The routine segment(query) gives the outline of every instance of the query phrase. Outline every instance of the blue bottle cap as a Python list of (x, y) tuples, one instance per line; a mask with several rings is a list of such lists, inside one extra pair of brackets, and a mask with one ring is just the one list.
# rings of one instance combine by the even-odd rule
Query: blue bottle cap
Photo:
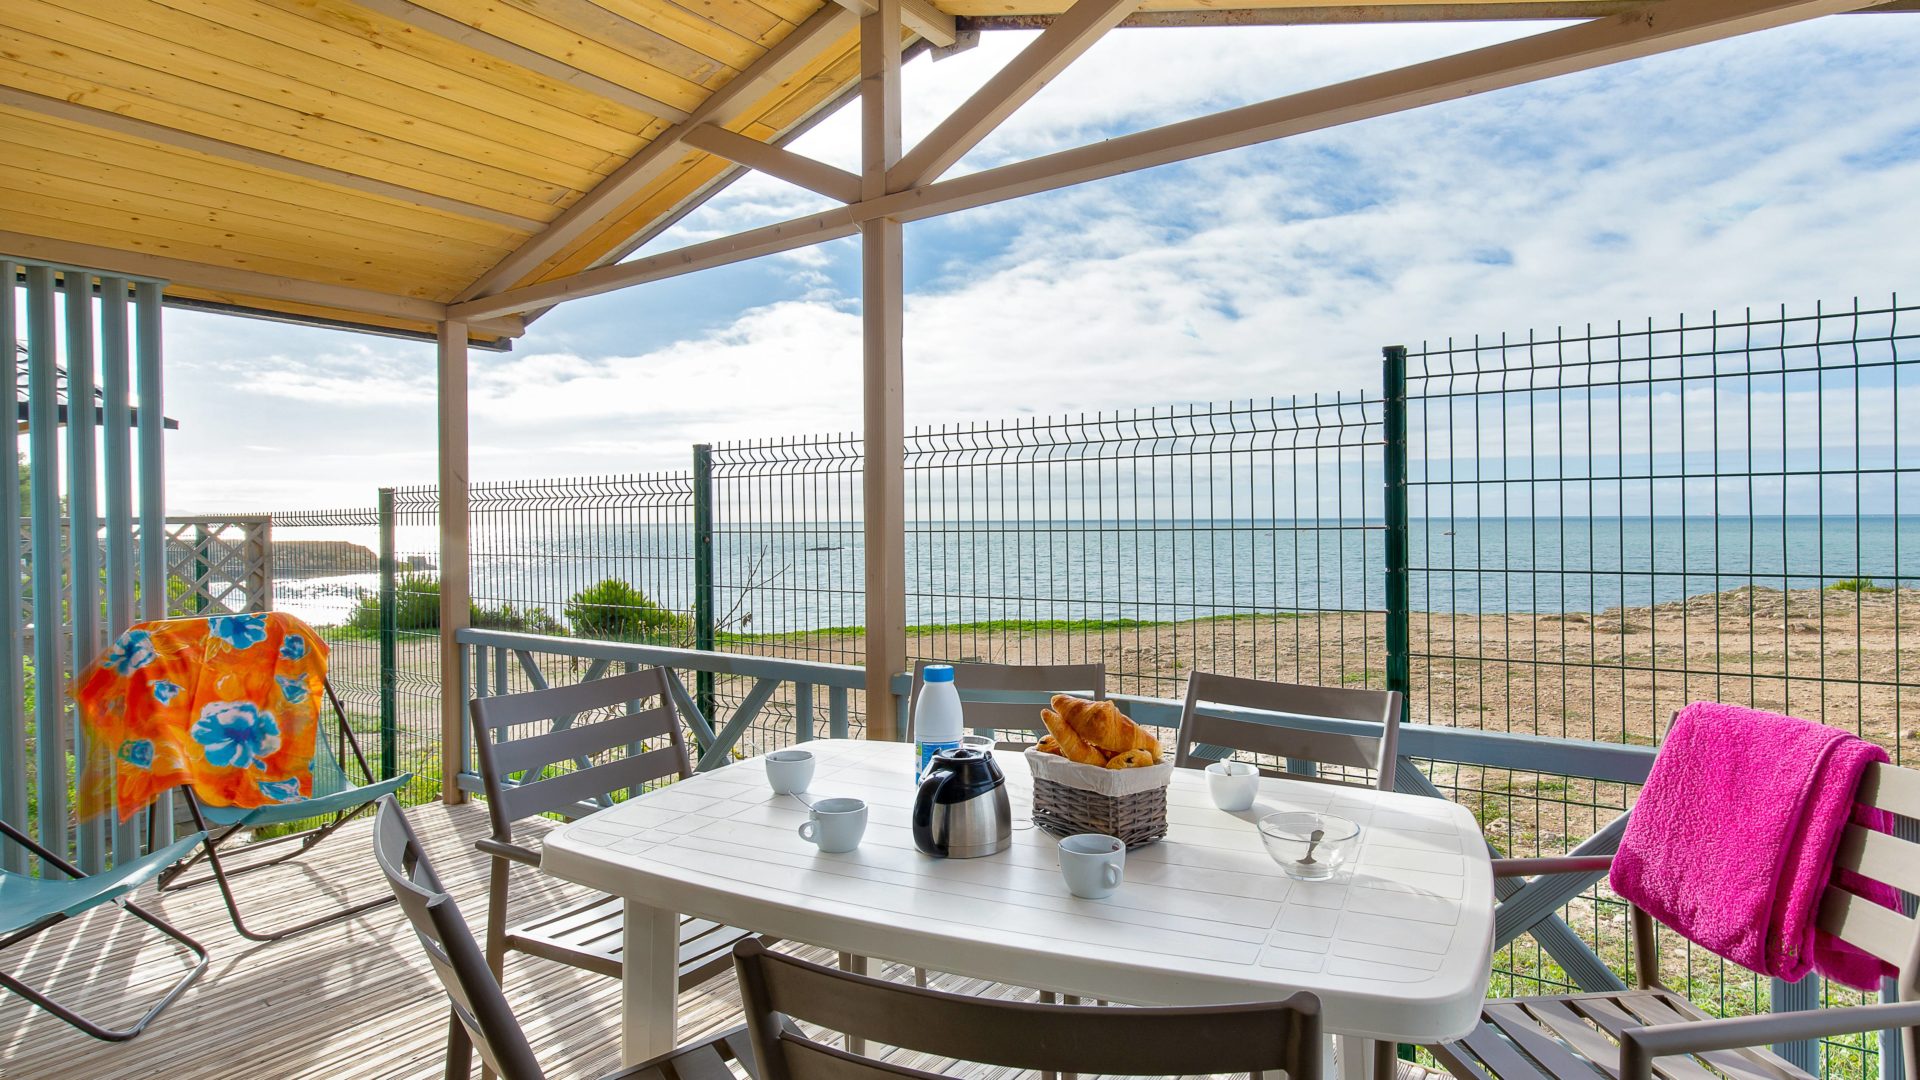
[(954, 681), (954, 668), (948, 664), (928, 664), (922, 670), (923, 681), (929, 683), (950, 683)]

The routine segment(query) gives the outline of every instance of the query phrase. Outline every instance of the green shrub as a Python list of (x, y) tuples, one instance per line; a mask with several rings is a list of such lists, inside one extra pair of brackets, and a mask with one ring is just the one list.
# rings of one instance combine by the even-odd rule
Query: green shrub
[(1893, 591), (1891, 588), (1879, 585), (1870, 578), (1856, 578), (1837, 581), (1827, 587), (1829, 591), (1851, 592), (1861, 594), (1887, 593)]
[[(398, 632), (437, 632), (440, 624), (440, 584), (435, 574), (411, 573), (397, 576), (395, 583), (395, 625)], [(564, 635), (565, 627), (543, 609), (536, 607), (519, 609), (510, 604), (490, 608), (469, 602), (469, 622), (474, 627), (551, 635)], [(348, 620), (348, 627), (359, 634), (377, 635), (380, 629), (380, 602), (377, 593), (360, 597)]]
[(609, 578), (573, 594), (563, 611), (575, 634), (583, 637), (654, 644), (686, 645), (692, 642), (692, 624), (689, 618), (657, 603), (636, 587), (620, 579)]

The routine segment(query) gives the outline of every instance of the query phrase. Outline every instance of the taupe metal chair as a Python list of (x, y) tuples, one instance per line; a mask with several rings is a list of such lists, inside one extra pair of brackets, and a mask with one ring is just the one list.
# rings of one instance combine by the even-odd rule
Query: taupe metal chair
[[(447, 893), (399, 805), (391, 795), (380, 800), (374, 826), (374, 853), (391, 889), (413, 927), (449, 999), (451, 1014), (445, 1075), (450, 1080), (466, 1080), (470, 1073), (473, 1050), (477, 1047), (485, 1067), (506, 1080), (543, 1080), (544, 1074), (519, 1023), (451, 896)], [(739, 1060), (751, 1070), (751, 1048), (743, 1028), (736, 1027), (700, 1042), (608, 1076), (604, 1080), (732, 1080), (728, 1062)]]
[[(1193, 671), (1189, 677), (1175, 754), (1176, 767), (1202, 768), (1237, 751), (1278, 758), (1375, 771), (1378, 790), (1393, 791), (1398, 731), (1405, 700), (1400, 692), (1279, 683)], [(1351, 735), (1286, 724), (1231, 717), (1209, 710), (1209, 705), (1258, 710), (1303, 718), (1345, 719), (1381, 725), (1381, 735)], [(1263, 775), (1334, 782), (1323, 777), (1260, 766)]]
[[(956, 662), (954, 684), (964, 706), (968, 730), (981, 735), (1004, 731), (1024, 731), (1034, 736), (1026, 739), (1001, 739), (995, 744), (1002, 749), (1019, 749), (1036, 741), (1045, 730), (1039, 714), (1054, 693), (1064, 693), (1094, 700), (1106, 699), (1104, 663), (1038, 665)], [(917, 701), (923, 681), (923, 670), (930, 661), (915, 662), (910, 700)]]
[(1172, 1075), (1285, 1072), (1290, 1080), (1312, 1080), (1320, 1075), (1321, 1027), (1318, 998), (1302, 991), (1275, 1003), (1165, 1008), (1090, 1007), (1028, 1003), (945, 993), (833, 970), (766, 949), (756, 941), (743, 941), (734, 950), (746, 1021), (760, 1080), (930, 1080), (938, 1074), (880, 1061), (804, 1035), (796, 1021), (811, 1023), (844, 1036), (935, 1056), (1013, 1069), (1085, 1074)]
[[(1764, 1047), (1774, 1043), (1900, 1028), (1907, 1077), (1920, 1061), (1920, 922), (1829, 884), (1817, 917), (1820, 928), (1898, 967), (1899, 1002), (1723, 1019), (1713, 1018), (1660, 982), (1654, 919), (1644, 910), (1630, 906), (1636, 989), (1625, 991), (1509, 999), (1487, 1003), (1479, 1025), (1463, 1039), (1427, 1047), (1454, 1075), (1469, 1080), (1648, 1080), (1656, 1072), (1667, 1080), (1711, 1080), (1716, 1074), (1736, 1080), (1815, 1080), (1808, 1073)], [(1920, 896), (1920, 845), (1850, 824), (1842, 838), (1835, 867)], [(1920, 772), (1876, 764), (1864, 776), (1856, 801), (1920, 821)], [(1605, 870), (1612, 855), (1495, 860), (1496, 877)]]
[[(691, 776), (690, 757), (666, 680), (673, 677), (664, 667), (647, 669), (556, 688), (471, 700), (470, 712), (479, 767), (494, 835), (476, 842), (479, 849), (492, 856), (486, 940), (487, 966), (499, 980), (507, 951), (520, 951), (617, 978), (622, 972), (623, 910), (621, 898), (602, 894), (520, 925), (509, 926), (509, 887), (516, 863), (537, 868), (540, 854), (516, 840), (514, 827), (529, 818), (549, 814), (571, 819), (611, 805), (613, 791), (635, 792), (662, 780)], [(730, 968), (730, 947), (749, 932), (688, 917), (680, 925), (680, 987), (690, 988)], [(546, 775), (549, 766), (570, 761), (573, 769)], [(621, 710), (614, 715), (589, 716), (609, 709)]]

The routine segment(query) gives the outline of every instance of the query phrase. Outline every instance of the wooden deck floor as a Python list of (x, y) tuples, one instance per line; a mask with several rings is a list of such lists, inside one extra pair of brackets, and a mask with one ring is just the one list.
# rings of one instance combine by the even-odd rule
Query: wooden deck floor
[[(96, 1041), (0, 990), (0, 1076), (10, 1080), (140, 1080), (324, 1078), (331, 1080), (425, 1080), (443, 1075), (446, 1002), (401, 914), (390, 905), (277, 944), (256, 945), (235, 934), (211, 886), (155, 898), (149, 886), (138, 899), (208, 946), (212, 959), (205, 976), (138, 1038), (122, 1045)], [(111, 908), (89, 914), (5, 952), (6, 969), (94, 1018), (115, 1024), (129, 1022), (186, 967), (187, 953), (130, 916)], [(618, 982), (533, 958), (515, 955), (506, 964), (507, 991), (545, 1069), (553, 1079), (598, 1077), (618, 1067)], [(241, 879), (250, 925), (270, 927), (306, 917), (328, 903), (377, 897), (385, 889), (371, 858), (368, 821), (351, 824), (303, 860)], [(485, 913), (485, 860), (471, 845), (487, 828), (484, 807), (432, 805), (409, 812), (448, 888), (477, 932)], [(681, 1032), (684, 1041), (738, 1022), (738, 998), (731, 978), (717, 978), (680, 998)], [(563, 902), (571, 888), (529, 871), (516, 880), (516, 916)], [(945, 975), (934, 982), (940, 989), (1000, 996), (1029, 992)], [(799, 947), (798, 953), (829, 963), (824, 951)], [(877, 975), (905, 976), (894, 965), (878, 965)], [(968, 1074), (981, 1080), (1003, 1071), (974, 1068)]]

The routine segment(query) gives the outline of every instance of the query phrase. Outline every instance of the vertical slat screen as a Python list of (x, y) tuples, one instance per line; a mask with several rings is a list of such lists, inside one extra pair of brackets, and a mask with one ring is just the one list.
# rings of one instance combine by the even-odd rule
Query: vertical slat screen
[[(70, 671), (79, 672), (99, 652), (101, 633), (94, 402), (96, 358), (94, 348), (91, 278), (68, 270), (63, 276), (66, 348), (64, 356), (67, 387), (66, 431), (67, 523), (69, 567)], [(78, 863), (85, 872), (97, 872), (105, 866), (104, 830), (98, 818), (78, 824)], [(87, 737), (75, 717), (71, 744), (76, 757), (76, 769), (87, 753)], [(65, 683), (47, 687), (56, 692)]]
[[(21, 531), (23, 527), (22, 487), (15, 479), (21, 467), (18, 417), (8, 415), (4, 440), (0, 440), (0, 468), (7, 476), (0, 496), (0, 560), (6, 571), (0, 582), (0, 605), (5, 607), (6, 624), (0, 631), (0, 819), (22, 824), (27, 821), (28, 793), (24, 663), (26, 615), (22, 573)], [(0, 343), (8, 358), (8, 384), (17, 399), (21, 373), (18, 340), (16, 281), (19, 269), (13, 262), (0, 260), (0, 281), (5, 282), (0, 304)], [(0, 869), (19, 872), (26, 868), (25, 853), (14, 844), (0, 845)]]
[[(160, 309), (163, 284), (17, 260), (0, 260), (6, 302), (0, 305), (0, 337), (13, 357), (16, 407), (2, 454), (23, 482), (9, 484), (0, 501), (0, 561), (11, 569), (0, 583), (0, 603), (14, 612), (0, 641), (0, 815), (91, 871), (139, 855), (145, 832), (110, 815), (75, 827), (70, 776), (85, 739), (65, 693), (70, 677), (136, 618), (165, 616), (167, 603), (163, 478)], [(0, 853), (0, 868), (23, 871), (30, 860), (10, 845)], [(15, 341), (25, 340), (25, 378)]]
[[(164, 400), (162, 390), (162, 283), (142, 280), (135, 284), (135, 353), (134, 360), (138, 413), (137, 444), (138, 448), (139, 572), (140, 603), (136, 616), (141, 619), (165, 618), (168, 613), (164, 479)], [(173, 800), (166, 799), (155, 802), (153, 827), (157, 838), (170, 838), (174, 835)]]
[[(133, 554), (133, 497), (131, 462), (132, 417), (128, 312), (128, 283), (122, 278), (100, 278), (100, 317), (102, 493), (104, 512), (104, 606), (107, 634), (118, 636), (133, 621), (134, 599)], [(111, 852), (116, 863), (139, 854), (132, 825), (119, 823), (117, 816), (111, 824)]]
[(40, 844), (58, 852), (67, 849), (66, 736), (59, 688), (64, 684), (61, 629), (60, 502), (58, 487), (57, 364), (54, 270), (46, 266), (30, 266), (27, 271), (28, 435), (30, 474), (34, 701), (33, 724), (36, 791), (35, 823)]

